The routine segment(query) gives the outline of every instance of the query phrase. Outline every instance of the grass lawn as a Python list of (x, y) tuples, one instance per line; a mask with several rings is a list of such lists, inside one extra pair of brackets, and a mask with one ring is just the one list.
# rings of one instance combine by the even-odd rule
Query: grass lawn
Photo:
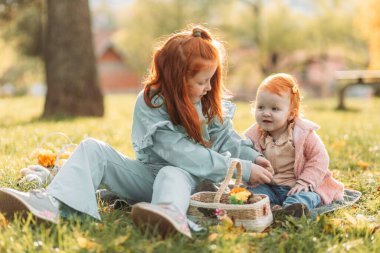
[[(8, 221), (0, 214), (0, 252), (199, 252), (359, 252), (380, 252), (380, 129), (380, 99), (356, 100), (350, 99), (346, 104), (354, 110), (344, 112), (334, 111), (336, 100), (314, 100), (305, 102), (305, 116), (321, 125), (319, 133), (327, 148), (330, 156), (330, 167), (335, 177), (344, 183), (346, 187), (360, 190), (363, 194), (362, 198), (353, 206), (310, 220), (303, 218), (299, 220), (290, 219), (276, 222), (264, 233), (243, 233), (239, 230), (229, 230), (222, 227), (209, 227), (209, 231), (194, 235), (193, 241), (177, 236), (162, 241), (158, 236), (151, 236), (138, 231), (129, 219), (130, 209), (120, 210), (110, 210), (99, 204), (103, 221), (99, 223), (87, 217), (75, 216), (69, 219), (62, 219), (58, 225), (42, 223), (38, 224), (30, 217), (24, 223), (19, 220)], [(28, 190), (34, 188), (33, 184), (17, 184), (20, 169), (34, 163), (28, 156), (36, 148), (45, 136), (51, 132), (65, 132), (76, 144), (88, 136), (103, 140), (129, 156), (134, 157), (131, 142), (131, 125), (135, 95), (106, 96), (106, 116), (100, 119), (90, 118), (64, 119), (55, 121), (39, 120), (43, 105), (43, 97), (0, 98), (0, 186)], [(234, 119), (235, 127), (240, 133), (253, 122), (248, 103), (238, 103), (237, 113)]]

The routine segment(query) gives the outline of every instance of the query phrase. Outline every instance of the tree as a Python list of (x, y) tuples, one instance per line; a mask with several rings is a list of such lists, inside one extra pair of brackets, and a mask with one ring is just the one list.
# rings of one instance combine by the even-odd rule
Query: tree
[(11, 43), (15, 42), (17, 50), (23, 55), (30, 57), (42, 57), (43, 53), (43, 16), (44, 0), (32, 0), (28, 1), (22, 0), (0, 0), (0, 25), (4, 27), (1, 32), (1, 37), (7, 42)]
[(46, 32), (45, 55), (44, 54), (47, 86), (48, 87), (46, 96), (43, 117), (48, 117), (57, 115), (74, 116), (102, 116), (104, 112), (103, 98), (97, 78), (93, 45), (92, 40), (90, 16), (88, 0), (69, 0), (63, 1), (47, 0), (47, 17)]
[(127, 59), (134, 59), (128, 63), (136, 72), (144, 74), (151, 59), (152, 47), (159, 37), (169, 34), (184, 28), (187, 24), (194, 23), (198, 24), (211, 23), (210, 19), (217, 10), (217, 7), (225, 3), (227, 1), (209, 0), (195, 0), (191, 1), (179, 0), (169, 0), (165, 1), (159, 0), (141, 0), (137, 1), (133, 1), (129, 7), (122, 13), (121, 24), (121, 28), (115, 37), (116, 43), (124, 53)]
[(379, 70), (380, 68), (380, 17), (378, 14), (380, 11), (380, 6), (376, 0), (365, 0), (360, 6), (359, 10), (359, 14), (356, 20), (356, 24), (360, 30), (363, 37), (367, 40), (369, 48), (370, 58), (368, 69)]
[(44, 0), (0, 0), (0, 50), (2, 58), (0, 60), (0, 86), (9, 83), (15, 86), (15, 94), (20, 95), (26, 93), (30, 85), (34, 83), (40, 83), (44, 81), (43, 64), (43, 34), (44, 6), (45, 8)]
[[(360, 34), (367, 42), (369, 50), (369, 58), (368, 69), (373, 70), (379, 70), (380, 68), (380, 17), (378, 14), (380, 10), (380, 6), (376, 0), (368, 0), (361, 2), (356, 20), (356, 26), (359, 28)], [(380, 96), (380, 87), (376, 86), (375, 89), (375, 96)]]

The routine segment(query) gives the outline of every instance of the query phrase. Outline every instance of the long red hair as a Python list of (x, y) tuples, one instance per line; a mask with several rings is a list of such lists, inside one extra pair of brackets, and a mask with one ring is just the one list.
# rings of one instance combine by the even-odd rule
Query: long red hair
[(162, 96), (170, 118), (173, 124), (182, 126), (186, 131), (190, 138), (206, 147), (209, 145), (202, 137), (201, 123), (197, 112), (189, 97), (187, 85), (187, 80), (195, 75), (209, 66), (210, 61), (217, 62), (217, 69), (210, 81), (212, 89), (201, 99), (202, 107), (202, 113), (209, 121), (217, 116), (223, 123), (221, 102), (223, 89), (222, 76), (222, 67), (221, 44), (212, 38), (210, 34), (204, 27), (196, 26), (172, 35), (159, 47), (155, 49), (148, 78), (145, 82), (144, 95), (145, 103), (152, 108), (156, 108), (163, 105), (153, 105), (152, 98), (157, 95)]
[(296, 79), (292, 75), (284, 73), (274, 74), (269, 76), (262, 81), (259, 87), (257, 92), (263, 91), (267, 91), (275, 94), (279, 96), (288, 93), (290, 94), (290, 109), (292, 117), (298, 117), (300, 114), (300, 104), (301, 98), (298, 84)]

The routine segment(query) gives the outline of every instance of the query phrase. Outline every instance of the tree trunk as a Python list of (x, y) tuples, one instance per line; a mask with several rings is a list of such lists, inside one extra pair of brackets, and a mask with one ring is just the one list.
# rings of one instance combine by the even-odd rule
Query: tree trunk
[(47, 87), (47, 91), (44, 110), (43, 117), (60, 116), (102, 116), (104, 113), (103, 96), (98, 82), (92, 38), (90, 15), (89, 9), (88, 0), (47, 0), (47, 21), (45, 51), (45, 64)]

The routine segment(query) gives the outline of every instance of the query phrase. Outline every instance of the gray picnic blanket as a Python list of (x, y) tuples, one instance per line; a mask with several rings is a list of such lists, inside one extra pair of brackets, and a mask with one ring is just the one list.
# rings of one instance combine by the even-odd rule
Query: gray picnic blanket
[(358, 201), (362, 194), (360, 191), (358, 191), (350, 189), (345, 189), (344, 192), (343, 200), (339, 201), (335, 201), (328, 205), (324, 205), (310, 210), (310, 215), (312, 219), (314, 219), (319, 215), (343, 208), (351, 205)]
[[(347, 207), (353, 204), (358, 201), (362, 194), (360, 191), (349, 189), (345, 189), (344, 192), (343, 200), (335, 201), (328, 205), (324, 205), (310, 210), (310, 218), (315, 219), (319, 215), (330, 212)], [(96, 191), (99, 199), (115, 209), (118, 209), (129, 206), (134, 203), (121, 199), (115, 194), (105, 189), (101, 189)], [(189, 216), (188, 223), (191, 229), (195, 232), (200, 231), (205, 229), (197, 223), (197, 219), (193, 221)]]
[[(360, 191), (353, 190), (349, 189), (345, 189), (344, 192), (343, 200), (337, 201), (335, 201), (328, 205), (323, 205), (319, 207), (318, 207), (308, 211), (310, 211), (309, 216), (311, 219), (314, 219), (319, 215), (327, 213), (350, 206), (351, 205), (358, 201), (362, 194)], [(188, 223), (190, 228), (195, 232), (197, 232), (203, 230), (204, 228), (198, 224), (197, 220), (192, 217), (188, 217)]]

